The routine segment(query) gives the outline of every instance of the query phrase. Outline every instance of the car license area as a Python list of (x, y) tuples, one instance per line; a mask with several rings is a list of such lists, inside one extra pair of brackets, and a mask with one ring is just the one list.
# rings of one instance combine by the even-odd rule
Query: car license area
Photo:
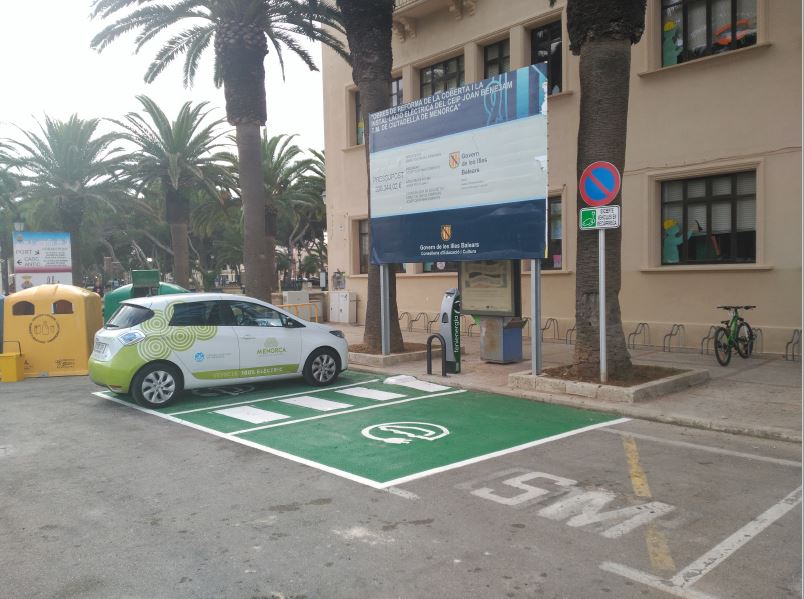
[(102, 355), (106, 350), (108, 346), (107, 344), (102, 342), (96, 341), (94, 347), (94, 352), (95, 354)]

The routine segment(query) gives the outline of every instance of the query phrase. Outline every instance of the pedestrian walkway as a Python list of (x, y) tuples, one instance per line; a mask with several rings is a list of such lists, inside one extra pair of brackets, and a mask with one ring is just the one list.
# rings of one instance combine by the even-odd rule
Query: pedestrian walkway
[[(508, 374), (530, 370), (530, 342), (525, 340), (524, 359), (521, 363), (503, 365), (486, 363), (480, 360), (479, 334), (475, 331), (473, 336), (463, 335), (462, 373), (448, 376), (448, 385), (475, 390), (490, 391), (542, 401), (586, 408), (624, 416), (732, 433), (797, 442), (802, 441), (802, 365), (800, 361), (790, 362), (778, 356), (756, 355), (745, 361), (735, 356), (728, 367), (720, 367), (713, 356), (687, 350), (665, 352), (655, 346), (639, 347), (631, 352), (634, 363), (684, 369), (704, 369), (709, 371), (710, 382), (658, 398), (631, 404), (614, 403), (561, 394), (521, 390), (508, 387)], [(422, 359), (385, 368), (374, 368), (353, 363), (352, 367), (368, 371), (409, 374), (433, 382), (445, 382), (441, 376), (426, 374), (426, 362)], [(571, 364), (574, 346), (558, 341), (545, 341), (542, 346), (543, 368)], [(363, 326), (336, 325), (344, 331), (350, 344), (362, 342)], [(407, 342), (425, 343), (428, 334), (420, 331), (402, 332)], [(439, 370), (436, 362), (434, 372)]]

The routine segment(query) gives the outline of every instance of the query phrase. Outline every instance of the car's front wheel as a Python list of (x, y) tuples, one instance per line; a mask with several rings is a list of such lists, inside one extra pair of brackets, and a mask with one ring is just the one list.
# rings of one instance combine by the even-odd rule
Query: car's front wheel
[(339, 359), (336, 352), (328, 348), (320, 348), (313, 351), (308, 358), (303, 370), (303, 374), (306, 382), (311, 385), (316, 386), (324, 386), (333, 383), (337, 378), (339, 374)]
[(173, 403), (181, 391), (182, 386), (180, 373), (173, 365), (162, 363), (153, 363), (145, 366), (136, 374), (132, 382), (131, 391), (137, 403), (148, 408), (163, 408)]

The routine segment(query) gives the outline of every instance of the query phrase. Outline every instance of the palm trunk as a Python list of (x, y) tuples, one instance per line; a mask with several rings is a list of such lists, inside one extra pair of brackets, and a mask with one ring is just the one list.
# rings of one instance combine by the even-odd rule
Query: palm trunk
[(62, 225), (65, 231), (69, 233), (70, 237), (72, 270), (72, 284), (76, 286), (83, 286), (83, 265), (81, 259), (82, 238), (81, 233), (81, 227), (84, 211), (82, 206), (77, 206), (74, 204), (68, 206), (62, 205), (59, 209)]
[[(580, 69), (581, 97), (577, 163), (577, 181), (586, 165), (598, 160), (605, 160), (615, 165), (622, 174), (624, 168), (629, 88), (631, 41), (627, 39), (597, 39), (585, 41), (580, 51)], [(577, 373), (592, 377), (599, 372), (598, 231), (578, 231), (576, 273), (576, 316), (577, 338), (574, 360)], [(610, 372), (624, 372), (631, 368), (631, 363), (622, 326), (619, 298), (621, 283), (621, 229), (606, 230), (606, 331), (608, 368)], [(585, 206), (579, 193), (577, 200), (578, 208)], [(612, 203), (621, 205), (621, 194)]]
[(270, 302), (271, 285), (269, 276), (274, 267), (273, 255), (268, 254), (268, 236), (266, 228), (266, 207), (261, 165), (260, 126), (256, 124), (237, 124), (236, 129), (236, 138), (238, 150), (241, 192), (244, 224), (243, 263), (245, 267), (245, 294)]
[(189, 257), (188, 234), (188, 225), (185, 223), (173, 223), (169, 224), (171, 236), (171, 246), (173, 253), (173, 275), (176, 284), (185, 288), (189, 288)]
[[(361, 0), (336, 0), (342, 12), (353, 66), (353, 80), (357, 84), (361, 99), (362, 118), (367, 125), (370, 113), (390, 107), (390, 88), (392, 61), (391, 45), (393, 0), (369, 3)], [(380, 267), (372, 264), (369, 268), (365, 326), (363, 343), (368, 346), (370, 352), (379, 352), (381, 348), (381, 322)], [(396, 292), (395, 268), (391, 264), (389, 273), (390, 352), (401, 352), (404, 348), (401, 330), (399, 325)], [(365, 143), (365, 151), (369, 182), (371, 178), (369, 166), (369, 143)], [(368, 184), (367, 197), (371, 194)]]

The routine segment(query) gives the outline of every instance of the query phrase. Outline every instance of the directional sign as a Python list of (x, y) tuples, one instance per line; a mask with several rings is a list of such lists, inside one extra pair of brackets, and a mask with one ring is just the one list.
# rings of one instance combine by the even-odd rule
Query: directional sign
[(613, 206), (608, 206), (585, 208), (580, 208), (579, 221), (580, 230), (594, 230), (616, 228), (620, 228), (620, 206), (615, 205)]
[(619, 192), (621, 184), (621, 175), (617, 168), (610, 162), (598, 161), (591, 164), (585, 168), (579, 181), (579, 191), (582, 199), (588, 206), (603, 206), (612, 202)]

